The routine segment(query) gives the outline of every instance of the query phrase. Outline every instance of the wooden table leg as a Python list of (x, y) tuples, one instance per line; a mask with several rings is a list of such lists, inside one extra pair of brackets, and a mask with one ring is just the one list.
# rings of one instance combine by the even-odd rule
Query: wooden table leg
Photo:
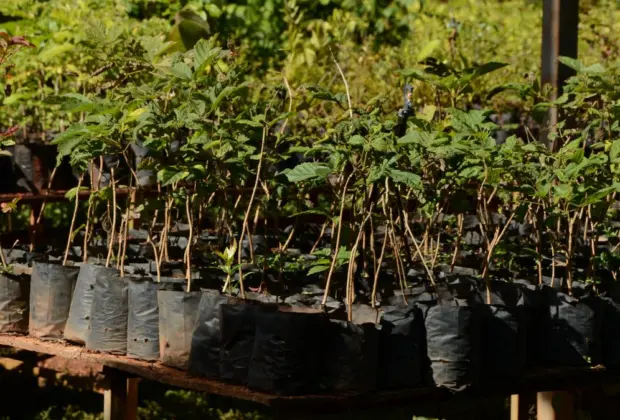
[(539, 392), (537, 395), (537, 420), (575, 420), (575, 402), (574, 395), (569, 391), (549, 391), (547, 392)]
[(517, 394), (511, 395), (511, 420), (529, 420), (529, 413), (531, 405), (534, 404), (535, 398), (535, 394)]
[(129, 377), (124, 372), (109, 368), (104, 368), (104, 375), (106, 379), (107, 388), (104, 393), (104, 420), (135, 420), (137, 417), (137, 382), (139, 378)]

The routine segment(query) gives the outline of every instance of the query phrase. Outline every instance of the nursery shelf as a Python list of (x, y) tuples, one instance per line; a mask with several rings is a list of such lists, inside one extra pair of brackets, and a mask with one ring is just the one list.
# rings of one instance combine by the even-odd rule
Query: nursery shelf
[(8, 346), (28, 351), (58, 356), (65, 358), (97, 363), (113, 370), (123, 372), (129, 377), (139, 377), (181, 388), (249, 401), (273, 408), (278, 412), (316, 413), (384, 406), (430, 404), (435, 405), (496, 396), (533, 393), (542, 391), (575, 389), (617, 381), (620, 376), (620, 371), (607, 369), (603, 367), (588, 367), (553, 369), (547, 369), (529, 373), (521, 381), (507, 381), (503, 383), (494, 383), (490, 389), (482, 388), (475, 393), (469, 392), (454, 394), (432, 387), (428, 387), (408, 390), (384, 391), (362, 396), (332, 395), (280, 396), (251, 391), (245, 387), (228, 384), (190, 375), (183, 371), (165, 366), (158, 362), (152, 363), (126, 357), (94, 352), (62, 341), (44, 341), (32, 337), (4, 334), (0, 334), (0, 345)]

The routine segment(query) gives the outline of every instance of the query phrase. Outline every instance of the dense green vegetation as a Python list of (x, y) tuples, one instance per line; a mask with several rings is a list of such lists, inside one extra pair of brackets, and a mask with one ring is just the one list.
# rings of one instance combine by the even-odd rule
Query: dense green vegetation
[[(86, 93), (103, 89), (122, 72), (122, 58), (131, 51), (113, 51), (111, 44), (92, 49), (93, 43), (106, 29), (112, 31), (110, 36), (127, 37), (135, 42), (142, 36), (167, 34), (169, 39), (183, 41), (170, 48), (185, 49), (202, 36), (219, 35), (220, 43), (242, 59), (245, 75), (252, 81), (283, 82), (279, 72), (284, 72), (292, 88), (298, 88), (306, 84), (317, 84), (331, 90), (342, 91), (342, 86), (330, 52), (331, 48), (347, 74), (353, 104), (358, 107), (380, 96), (388, 99), (387, 105), (393, 110), (400, 102), (401, 71), (416, 67), (419, 61), (432, 55), (459, 69), (495, 60), (510, 65), (480, 83), (476, 90), (476, 102), (488, 103), (485, 94), (493, 87), (507, 83), (536, 79), (540, 63), (541, 5), (534, 1), (466, 1), (434, 2), (414, 0), (371, 0), (362, 2), (343, 0), (324, 0), (320, 1), (284, 0), (224, 2), (203, 0), (180, 1), (114, 0), (69, 2), (58, 0), (16, 0), (0, 5), (0, 29), (13, 35), (26, 34), (37, 47), (15, 57), (15, 69), (8, 73), (13, 94), (3, 96), (2, 121), (19, 123), (23, 128), (22, 137), (32, 136), (45, 139), (66, 127), (71, 119), (50, 100), (50, 96), (73, 92)], [(618, 58), (619, 13), (615, 1), (600, 0), (583, 4), (580, 50), (583, 61), (588, 64)], [(415, 90), (414, 101), (418, 104), (428, 103), (432, 96), (432, 90), (421, 88)], [(516, 95), (493, 101), (495, 108), (512, 107), (520, 102)], [(108, 60), (112, 53), (118, 53), (113, 62)]]

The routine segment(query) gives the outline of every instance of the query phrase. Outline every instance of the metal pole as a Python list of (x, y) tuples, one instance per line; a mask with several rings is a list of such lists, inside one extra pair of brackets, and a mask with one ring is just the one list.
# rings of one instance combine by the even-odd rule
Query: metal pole
[[(579, 0), (544, 0), (543, 7), (542, 61), (541, 78), (541, 85), (550, 89), (549, 100), (555, 100), (562, 93), (562, 89), (567, 79), (574, 74), (573, 70), (564, 65), (559, 63), (558, 59), (561, 55), (577, 59), (578, 53), (578, 33), (579, 11)], [(554, 129), (558, 121), (557, 109), (551, 108), (548, 113), (541, 135), (541, 140), (551, 147), (548, 141), (548, 136)]]

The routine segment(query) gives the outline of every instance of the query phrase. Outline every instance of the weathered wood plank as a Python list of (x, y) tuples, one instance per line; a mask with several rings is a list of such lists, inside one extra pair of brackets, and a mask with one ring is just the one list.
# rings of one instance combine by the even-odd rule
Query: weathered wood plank
[(520, 381), (510, 380), (499, 383), (494, 383), (476, 390), (455, 394), (433, 387), (405, 390), (383, 391), (368, 395), (330, 395), (278, 396), (252, 391), (242, 386), (227, 384), (191, 375), (186, 372), (165, 366), (160, 363), (150, 363), (126, 357), (93, 352), (84, 348), (61, 342), (44, 341), (31, 337), (0, 334), (0, 345), (11, 346), (19, 349), (96, 363), (150, 380), (181, 388), (249, 401), (271, 407), (283, 413), (294, 411), (313, 413), (386, 406), (419, 406), (426, 403), (431, 403), (435, 406), (480, 398), (484, 398), (545, 391), (554, 391), (584, 388), (605, 383), (617, 382), (620, 377), (620, 371), (609, 370), (599, 366), (540, 370), (529, 373)]

